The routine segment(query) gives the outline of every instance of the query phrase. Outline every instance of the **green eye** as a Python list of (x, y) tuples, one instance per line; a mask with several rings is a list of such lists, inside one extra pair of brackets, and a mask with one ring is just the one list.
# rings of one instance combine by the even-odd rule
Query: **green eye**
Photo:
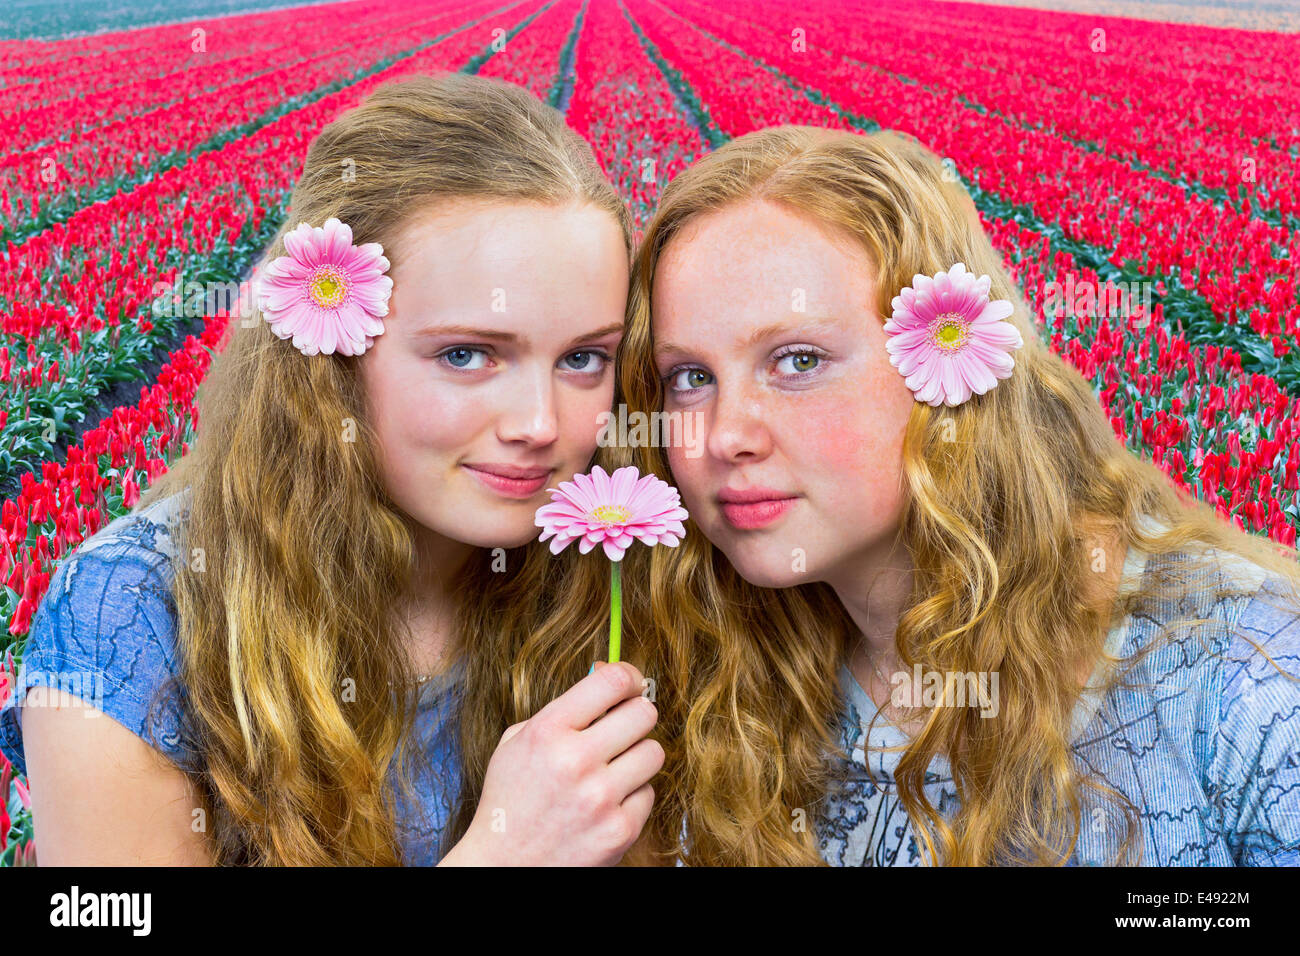
[[(811, 371), (818, 367), (821, 360), (820, 356), (810, 352), (796, 352), (783, 355), (777, 363), (777, 369), (790, 375)], [(789, 362), (788, 366), (783, 364)]]
[(695, 368), (680, 369), (669, 376), (673, 380), (672, 389), (679, 391), (688, 391), (711, 384), (712, 378), (710, 374), (701, 369)]

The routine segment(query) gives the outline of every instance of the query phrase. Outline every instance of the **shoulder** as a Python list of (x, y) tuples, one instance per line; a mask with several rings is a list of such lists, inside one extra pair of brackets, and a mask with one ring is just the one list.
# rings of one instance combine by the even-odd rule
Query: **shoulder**
[(1182, 599), (1171, 619), (1176, 621), (1200, 615), (1215, 625), (1202, 636), (1203, 657), (1197, 661), (1216, 700), (1221, 718), (1246, 706), (1266, 705), (1271, 696), (1276, 704), (1300, 703), (1300, 594), (1292, 579), (1239, 555), (1214, 554), (1215, 592)]
[(25, 661), (33, 651), (54, 651), (70, 659), (111, 669), (108, 676), (125, 684), (132, 684), (132, 670), (123, 655), (135, 656), (152, 648), (158, 657), (170, 661), (175, 608), (171, 597), (172, 563), (177, 555), (173, 537), (180, 503), (170, 497), (121, 516), (83, 542), (60, 563), (35, 614)]
[(1205, 777), (1208, 791), (1223, 814), (1224, 831), (1239, 864), (1300, 863), (1300, 603), (1284, 576), (1258, 569), (1238, 569), (1253, 582), (1253, 591), (1238, 601), (1219, 663), (1218, 724), (1212, 743)]
[(1221, 673), (1220, 687), (1225, 707), (1247, 697), (1253, 699), (1264, 686), (1300, 703), (1300, 680), (1287, 680), (1287, 675), (1300, 676), (1300, 584), (1284, 575), (1237, 556), (1226, 556), (1220, 559), (1219, 568), (1225, 596), (1216, 603), (1225, 622), (1219, 666)]
[(1187, 571), (1183, 553), (1155, 556), (1148, 567), (1153, 577), (1133, 621), (1128, 650), (1142, 650), (1135, 685), (1123, 695), (1124, 733), (1139, 751), (1156, 748), (1161, 737), (1182, 754), (1173, 763), (1157, 763), (1161, 778), (1195, 768), (1197, 784), (1207, 802), (1205, 822), (1211, 835), (1222, 840), (1237, 865), (1300, 863), (1300, 597), (1292, 592), (1289, 577), (1238, 555), (1210, 552), (1209, 575)]
[(1275, 707), (1284, 714), (1300, 707), (1300, 633), (1300, 595), (1292, 594), (1288, 578), (1238, 555), (1212, 554), (1207, 573), (1185, 573), (1184, 553), (1154, 556), (1147, 563), (1141, 596), (1130, 616), (1122, 656), (1132, 659), (1134, 667), (1123, 686), (1133, 700), (1129, 709), (1157, 704), (1169, 716), (1174, 733), (1188, 733), (1197, 740), (1202, 765), (1215, 754), (1215, 741), (1222, 742), (1229, 723), (1237, 733), (1252, 719), (1267, 723), (1271, 716), (1261, 709)]
[(21, 667), (13, 695), (0, 712), (0, 745), (19, 769), (25, 772), (19, 708), (39, 703), (50, 689), (63, 690), (123, 724), (180, 763), (188, 758), (175, 645), (175, 606), (171, 591), (177, 520), (183, 520), (184, 498), (175, 494), (117, 518), (82, 543), (60, 562), (35, 613), (21, 656)]
[(151, 564), (160, 564), (163, 558), (177, 557), (176, 530), (188, 514), (190, 497), (184, 492), (161, 498), (123, 514), (80, 544), (69, 556), (69, 560), (93, 558), (110, 560), (119, 556), (147, 559)]
[(1225, 647), (1221, 660), (1221, 716), (1236, 723), (1259, 721), (1255, 728), (1261, 733), (1284, 732), (1300, 746), (1300, 599), (1293, 593), (1289, 582), (1279, 574), (1258, 570), (1250, 572), (1253, 590), (1235, 603), (1235, 614), (1230, 618)]
[[(1179, 650), (1177, 655), (1183, 665), (1204, 664), (1224, 653), (1250, 643), (1247, 638), (1261, 627), (1271, 627), (1277, 640), (1285, 641), (1293, 632), (1284, 625), (1293, 619), (1300, 596), (1287, 594), (1290, 583), (1285, 577), (1245, 557), (1209, 549), (1183, 549), (1167, 554), (1141, 555), (1141, 570), (1128, 581), (1133, 595), (1128, 609), (1139, 625), (1132, 636), (1138, 646), (1167, 629)], [(1192, 649), (1199, 644), (1201, 653)]]

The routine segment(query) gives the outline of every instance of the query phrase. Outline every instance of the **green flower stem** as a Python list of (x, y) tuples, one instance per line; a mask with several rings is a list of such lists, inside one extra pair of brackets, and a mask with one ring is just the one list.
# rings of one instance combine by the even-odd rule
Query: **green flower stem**
[(619, 662), (621, 630), (621, 561), (611, 561), (611, 606), (609, 652), (609, 663)]

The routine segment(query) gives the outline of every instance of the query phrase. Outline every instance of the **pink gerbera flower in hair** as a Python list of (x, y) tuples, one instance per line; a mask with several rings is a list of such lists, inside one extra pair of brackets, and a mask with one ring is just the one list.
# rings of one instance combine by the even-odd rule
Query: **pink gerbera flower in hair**
[(934, 406), (962, 404), (974, 394), (985, 394), (1013, 372), (1014, 359), (1010, 351), (1023, 347), (1023, 339), (1017, 327), (1007, 320), (1014, 311), (1010, 300), (990, 300), (991, 279), (987, 276), (974, 277), (960, 262), (932, 277), (920, 275), (892, 301), (893, 313), (883, 329), (891, 336), (886, 344), (892, 364), (904, 375), (917, 400)]
[(574, 541), (578, 541), (580, 553), (586, 554), (600, 543), (611, 562), (611, 616), (609, 662), (618, 661), (621, 626), (621, 592), (620, 563), (628, 547), (637, 539), (648, 545), (663, 544), (674, 548), (686, 534), (682, 521), (688, 517), (676, 489), (654, 475), (640, 476), (636, 467), (618, 468), (611, 477), (597, 464), (590, 475), (580, 475), (551, 489), (552, 502), (537, 509), (534, 523), (544, 529), (538, 540), (551, 538), (550, 551), (556, 555)]
[(361, 355), (385, 329), (381, 317), (387, 314), (393, 282), (385, 273), (390, 266), (379, 243), (354, 244), (350, 226), (331, 216), (321, 228), (302, 223), (283, 237), (287, 254), (268, 264), (260, 282), (258, 304), (275, 334), (283, 339), (292, 337), (292, 344), (306, 355), (325, 354)]

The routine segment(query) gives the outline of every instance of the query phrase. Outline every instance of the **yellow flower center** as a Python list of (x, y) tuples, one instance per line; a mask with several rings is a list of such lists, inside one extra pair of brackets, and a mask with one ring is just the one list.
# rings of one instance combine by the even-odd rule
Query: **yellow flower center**
[(592, 513), (594, 518), (604, 524), (625, 523), (631, 519), (631, 513), (627, 508), (617, 505), (603, 505), (594, 509)]
[(934, 345), (947, 352), (958, 351), (966, 343), (968, 325), (961, 316), (956, 313), (945, 313), (936, 317), (932, 326), (932, 337)]
[(334, 308), (341, 304), (346, 294), (347, 288), (344, 275), (338, 268), (332, 265), (325, 265), (320, 268), (312, 278), (309, 284), (309, 296), (317, 306), (324, 308)]

